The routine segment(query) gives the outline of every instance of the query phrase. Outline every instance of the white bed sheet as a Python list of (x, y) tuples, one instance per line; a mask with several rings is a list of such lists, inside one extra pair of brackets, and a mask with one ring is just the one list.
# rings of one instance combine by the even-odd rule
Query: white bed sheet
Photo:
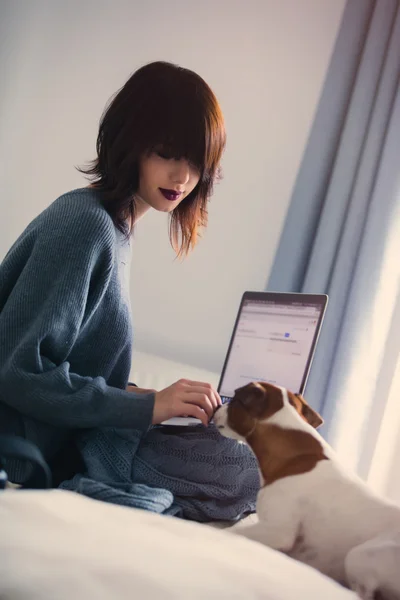
[(314, 570), (270, 549), (229, 532), (217, 530), (207, 526), (133, 509), (106, 504), (64, 491), (10, 491), (0, 493), (0, 597), (9, 600), (129, 600), (135, 599), (246, 600), (354, 600), (356, 596)]

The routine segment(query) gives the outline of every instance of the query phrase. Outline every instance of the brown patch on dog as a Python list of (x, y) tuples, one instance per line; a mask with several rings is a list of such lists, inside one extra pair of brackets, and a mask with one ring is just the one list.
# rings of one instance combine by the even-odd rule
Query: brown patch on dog
[(274, 386), (265, 387), (266, 384), (260, 383), (250, 383), (234, 391), (236, 392), (228, 407), (228, 425), (241, 436), (246, 438), (253, 428), (257, 420), (264, 420), (270, 417), (283, 407), (283, 398), (280, 390)]
[(309, 433), (301, 430), (285, 429), (279, 426), (266, 423), (258, 423), (254, 430), (246, 440), (253, 451), (258, 461), (265, 485), (269, 485), (282, 478), (308, 472), (314, 469), (318, 462), (327, 458), (320, 442)]
[(242, 404), (252, 416), (261, 419), (267, 419), (284, 406), (281, 390), (275, 386), (268, 384), (254, 382), (256, 383), (251, 383), (235, 391), (234, 400)]
[[(282, 478), (308, 472), (315, 468), (319, 461), (327, 460), (321, 443), (308, 432), (297, 429), (287, 429), (275, 424), (270, 424), (266, 421), (284, 406), (282, 390), (270, 384), (264, 383), (251, 383), (235, 391), (234, 397), (228, 406), (228, 416), (227, 423), (229, 427), (246, 440), (256, 456), (265, 485), (269, 485)], [(301, 396), (288, 392), (289, 401), (303, 419), (315, 427), (319, 426), (322, 422), (322, 418), (306, 402)]]

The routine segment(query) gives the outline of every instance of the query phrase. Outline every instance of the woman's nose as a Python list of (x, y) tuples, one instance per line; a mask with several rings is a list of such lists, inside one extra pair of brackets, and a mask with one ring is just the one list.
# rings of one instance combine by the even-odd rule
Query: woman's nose
[(179, 184), (183, 185), (187, 183), (190, 177), (190, 167), (188, 161), (184, 159), (178, 160), (173, 160), (173, 167), (171, 175), (172, 180), (175, 184)]

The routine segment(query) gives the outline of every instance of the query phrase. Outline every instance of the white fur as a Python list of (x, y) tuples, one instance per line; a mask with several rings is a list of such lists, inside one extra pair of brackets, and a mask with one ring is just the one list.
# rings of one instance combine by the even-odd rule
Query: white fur
[[(284, 428), (305, 431), (320, 441), (329, 460), (321, 460), (312, 471), (280, 479), (260, 490), (257, 500), (257, 513), (260, 523), (238, 529), (236, 533), (265, 544), (315, 568), (339, 582), (354, 587), (367, 600), (373, 597), (374, 590), (382, 588), (386, 581), (394, 582), (396, 595), (386, 597), (400, 600), (400, 533), (397, 542), (398, 571), (387, 559), (389, 551), (387, 544), (379, 553), (375, 541), (373, 545), (376, 551), (371, 559), (366, 542), (379, 539), (381, 534), (395, 529), (400, 532), (400, 508), (372, 492), (362, 480), (354, 474), (345, 470), (339, 463), (333, 450), (312, 426), (306, 423), (289, 402), (286, 390), (282, 389), (284, 406), (265, 422)], [(228, 405), (224, 405), (215, 413), (214, 422), (224, 436), (245, 441), (227, 426)], [(372, 572), (367, 566), (372, 559), (377, 568)]]
[(375, 591), (379, 589), (382, 597), (386, 600), (399, 600), (400, 596), (400, 530), (392, 532), (387, 532), (352, 549), (346, 557), (345, 562), (346, 571), (350, 585), (364, 600), (373, 600)]

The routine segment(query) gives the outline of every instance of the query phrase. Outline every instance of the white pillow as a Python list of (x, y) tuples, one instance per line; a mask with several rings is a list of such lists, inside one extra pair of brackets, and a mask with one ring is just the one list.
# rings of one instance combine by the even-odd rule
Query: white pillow
[(176, 381), (182, 378), (190, 379), (196, 381), (203, 381), (211, 384), (217, 387), (219, 379), (219, 374), (214, 372), (195, 367), (182, 363), (166, 359), (155, 355), (137, 351), (134, 351), (133, 355), (130, 379), (140, 387), (160, 390), (170, 385)]

